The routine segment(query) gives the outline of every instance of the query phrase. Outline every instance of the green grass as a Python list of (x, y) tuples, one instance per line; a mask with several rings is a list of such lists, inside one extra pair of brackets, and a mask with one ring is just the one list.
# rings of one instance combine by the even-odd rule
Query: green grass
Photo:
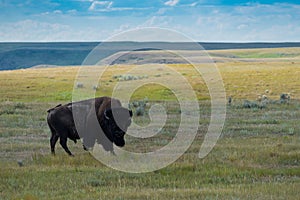
[(241, 58), (260, 59), (265, 59), (274, 58), (276, 59), (281, 58), (285, 58), (289, 59), (298, 58), (300, 57), (299, 48), (276, 48), (274, 49), (258, 49), (238, 50), (219, 50), (211, 51), (210, 55), (212, 56), (230, 58)]
[[(233, 96), (233, 104), (227, 107), (226, 122), (220, 139), (210, 154), (203, 159), (198, 159), (198, 153), (208, 127), (210, 115), (210, 103), (207, 89), (201, 78), (194, 76), (194, 70), (188, 65), (171, 65), (187, 78), (194, 88), (199, 99), (200, 117), (198, 134), (187, 152), (171, 165), (155, 172), (136, 174), (120, 172), (107, 167), (96, 160), (87, 152), (82, 149), (81, 141), (76, 144), (69, 140), (68, 144), (75, 157), (69, 157), (58, 143), (56, 147), (57, 156), (50, 155), (49, 137), (50, 133), (46, 123), (46, 110), (58, 104), (70, 101), (75, 78), (78, 68), (65, 68), (6, 71), (0, 72), (1, 95), (0, 100), (0, 158), (0, 199), (168, 199), (294, 199), (300, 196), (300, 120), (299, 61), (277, 60), (263, 62), (255, 59), (251, 63), (233, 60), (217, 63), (224, 80), (227, 95)], [(149, 152), (161, 148), (173, 138), (180, 121), (180, 110), (177, 102), (173, 101), (174, 94), (160, 85), (154, 84), (138, 88), (130, 100), (149, 98), (150, 104), (159, 103), (163, 100), (169, 99), (163, 103), (168, 114), (166, 126), (154, 137), (143, 139), (126, 136), (126, 150), (138, 152)], [(293, 99), (287, 104), (271, 103), (262, 109), (242, 109), (243, 99), (255, 100), (258, 94), (263, 94), (269, 89), (268, 97), (273, 100), (278, 100), (281, 93), (290, 92)], [(117, 66), (108, 70), (101, 81), (97, 96), (110, 94), (117, 81), (112, 76), (126, 73), (135, 66)], [(148, 79), (153, 80), (164, 78), (177, 83), (168, 72), (161, 69), (149, 73)], [(150, 118), (146, 115), (142, 117), (134, 117), (134, 122), (140, 125), (147, 125)], [(148, 73), (141, 65), (141, 75)], [(92, 88), (87, 86), (82, 89), (83, 93)]]
[[(119, 172), (109, 168), (97, 161), (88, 153), (83, 150), (80, 144), (69, 143), (71, 151), (75, 153), (75, 157), (69, 157), (57, 144), (57, 156), (50, 155), (49, 140), (49, 132), (44, 119), (46, 109), (52, 105), (41, 103), (25, 103), (12, 114), (4, 114), (0, 115), (2, 121), (15, 115), (18, 115), (18, 122), (8, 120), (0, 125), (1, 154), (0, 194), (3, 199), (64, 199), (93, 199), (97, 198), (106, 199), (168, 199), (172, 198), (179, 199), (213, 199), (217, 198), (266, 199), (292, 199), (299, 194), (300, 178), (300, 130), (297, 121), (300, 116), (300, 102), (295, 101), (287, 105), (271, 105), (264, 110), (244, 109), (239, 106), (243, 102), (238, 102), (227, 109), (227, 118), (222, 136), (211, 153), (202, 160), (197, 157), (204, 134), (207, 129), (210, 106), (208, 102), (200, 103), (201, 108), (200, 129), (196, 139), (187, 152), (174, 163), (163, 169), (154, 172), (143, 174), (134, 174)], [(158, 142), (164, 138), (168, 142), (174, 135), (172, 131), (174, 127), (168, 126), (169, 133), (165, 132), (151, 139), (142, 140), (126, 136), (127, 145), (126, 149), (132, 151), (138, 151), (142, 152), (157, 149), (164, 145)], [(169, 107), (171, 124), (177, 121), (178, 115), (170, 104)], [(14, 127), (19, 127), (14, 130), (12, 135), (4, 133)], [(23, 167), (18, 166), (17, 161), (22, 161)], [(2, 103), (0, 108), (7, 107), (7, 103)], [(293, 134), (289, 133), (289, 128), (294, 128)], [(18, 103), (8, 105), (12, 107), (17, 107)]]

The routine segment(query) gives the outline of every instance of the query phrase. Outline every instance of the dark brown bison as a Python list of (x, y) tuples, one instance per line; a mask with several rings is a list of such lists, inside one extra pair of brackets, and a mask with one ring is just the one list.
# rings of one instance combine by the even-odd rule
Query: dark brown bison
[(50, 140), (51, 152), (55, 155), (55, 145), (58, 139), (60, 139), (60, 144), (69, 155), (73, 155), (67, 147), (67, 137), (76, 143), (78, 139), (83, 138), (83, 146), (85, 150), (93, 147), (97, 143), (102, 145), (105, 150), (113, 152), (113, 143), (122, 148), (125, 144), (124, 136), (131, 123), (132, 111), (122, 107), (119, 100), (108, 97), (100, 97), (98, 98), (85, 100), (57, 106), (48, 110), (47, 122), (52, 134)]

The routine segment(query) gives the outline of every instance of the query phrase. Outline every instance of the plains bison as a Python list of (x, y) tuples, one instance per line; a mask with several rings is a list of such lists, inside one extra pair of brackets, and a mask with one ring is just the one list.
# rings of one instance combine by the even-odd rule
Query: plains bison
[(132, 111), (127, 109), (122, 106), (119, 100), (108, 97), (100, 97), (97, 98), (80, 101), (57, 106), (48, 110), (47, 122), (52, 134), (50, 140), (51, 152), (55, 155), (55, 145), (58, 139), (60, 139), (60, 144), (69, 155), (73, 155), (67, 147), (67, 137), (76, 143), (77, 139), (83, 138), (83, 146), (85, 150), (93, 147), (95, 143), (101, 144), (105, 150), (113, 152), (113, 143), (122, 148), (125, 144), (124, 136), (131, 123)]

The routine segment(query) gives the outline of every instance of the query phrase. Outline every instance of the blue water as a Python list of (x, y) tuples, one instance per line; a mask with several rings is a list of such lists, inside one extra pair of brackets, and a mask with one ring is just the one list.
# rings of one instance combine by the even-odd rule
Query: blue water
[[(60, 65), (64, 66), (69, 65), (80, 65), (86, 57), (96, 46), (100, 44), (99, 42), (53, 42), (51, 43), (0, 43), (0, 70), (10, 70), (24, 68), (29, 68), (33, 66), (44, 64), (49, 65)], [(156, 49), (162, 49), (183, 50), (199, 50), (199, 47), (193, 43), (173, 43), (151, 42), (138, 43), (134, 42), (113, 42), (111, 43), (102, 43), (106, 48), (102, 48), (101, 53), (103, 57), (105, 57), (115, 52), (122, 51), (131, 50), (142, 51)], [(297, 47), (300, 47), (300, 42), (294, 43), (289, 42), (285, 43), (208, 43), (200, 42), (199, 44), (206, 50), (236, 49), (263, 48)]]

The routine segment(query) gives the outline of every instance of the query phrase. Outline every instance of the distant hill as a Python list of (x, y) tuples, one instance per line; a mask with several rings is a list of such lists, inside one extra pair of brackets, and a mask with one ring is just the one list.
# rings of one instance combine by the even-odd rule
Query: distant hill
[[(29, 68), (35, 66), (50, 66), (55, 65), (60, 66), (77, 65), (81, 65), (81, 64), (89, 53), (100, 43), (96, 42), (61, 42), (57, 43), (54, 42), (50, 43), (0, 43), (0, 70), (11, 70), (23, 68)], [(136, 46), (141, 48), (136, 51), (158, 50), (156, 47), (164, 46), (166, 49), (170, 48), (180, 50), (198, 50), (188, 43), (147, 43), (125, 42), (113, 42), (109, 43), (105, 43), (106, 47), (105, 52), (100, 52), (103, 58), (115, 52), (128, 50)], [(199, 43), (207, 50), (234, 49), (264, 48), (296, 47), (300, 47), (300, 43)], [(144, 48), (148, 46), (151, 48)]]
[(0, 43), (0, 70), (7, 70), (23, 68), (27, 68), (38, 65), (80, 65), (83, 60), (88, 54), (98, 43)]

